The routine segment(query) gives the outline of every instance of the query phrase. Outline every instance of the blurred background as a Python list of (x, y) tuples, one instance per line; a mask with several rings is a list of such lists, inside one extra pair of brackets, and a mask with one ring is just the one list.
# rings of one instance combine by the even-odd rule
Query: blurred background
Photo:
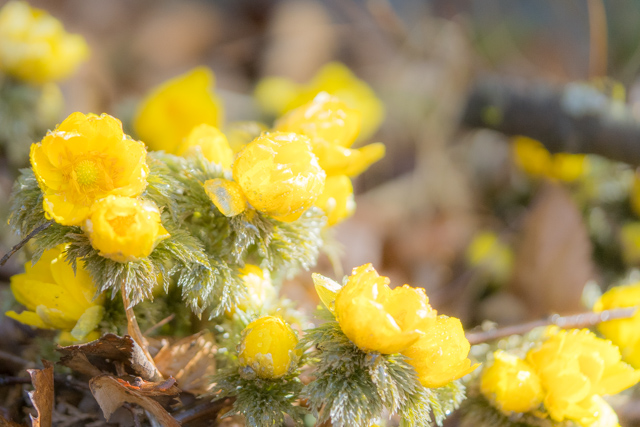
[[(68, 31), (83, 35), (90, 45), (91, 57), (74, 76), (61, 84), (67, 112), (108, 112), (129, 124), (138, 102), (153, 86), (202, 64), (215, 71), (215, 91), (225, 101), (225, 122), (256, 120), (270, 124), (271, 117), (261, 111), (253, 95), (257, 83), (266, 76), (281, 76), (302, 84), (309, 81), (324, 64), (339, 60), (370, 85), (385, 106), (385, 117), (377, 132), (364, 142), (384, 142), (387, 156), (355, 180), (357, 214), (337, 227), (333, 249), (341, 251), (341, 269), (324, 256), (316, 270), (335, 278), (369, 261), (395, 285), (424, 286), (435, 309), (459, 318), (470, 328), (488, 320), (502, 325), (525, 321), (555, 313), (572, 313), (587, 310), (599, 292), (614, 284), (636, 279), (640, 256), (640, 234), (634, 166), (591, 155), (566, 158), (546, 151), (535, 141), (464, 125), (463, 114), (473, 87), (488, 79), (508, 87), (528, 88), (528, 95), (562, 92), (576, 83), (588, 101), (597, 92), (604, 99), (600, 112), (624, 111), (625, 120), (635, 121), (640, 99), (640, 1), (569, 0), (565, 1), (487, 0), (294, 0), (284, 1), (250, 0), (197, 1), (193, 0), (29, 0), (33, 6), (43, 8), (62, 21)], [(290, 281), (283, 291), (311, 311), (318, 301), (308, 274)], [(3, 158), (0, 173), (0, 198), (4, 212), (16, 171)], [(21, 267), (17, 257), (0, 270), (3, 283)], [(2, 235), (0, 252), (6, 253), (17, 240), (7, 231)]]

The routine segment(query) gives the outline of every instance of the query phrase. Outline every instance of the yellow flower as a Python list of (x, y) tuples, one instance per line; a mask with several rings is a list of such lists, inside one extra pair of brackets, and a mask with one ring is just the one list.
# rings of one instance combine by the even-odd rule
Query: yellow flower
[(276, 293), (271, 281), (270, 276), (268, 271), (266, 272), (258, 266), (250, 264), (246, 264), (240, 271), (240, 277), (246, 287), (246, 291), (243, 295), (238, 303), (237, 308), (243, 311), (254, 310), (260, 310), (264, 305), (275, 297)]
[(310, 102), (292, 111), (277, 121), (274, 127), (276, 131), (293, 132), (308, 136), (311, 140), (314, 152), (318, 157), (320, 166), (325, 170), (328, 176), (337, 175), (355, 176), (366, 170), (369, 166), (383, 157), (385, 152), (385, 146), (380, 143), (371, 144), (358, 149), (350, 149), (360, 130), (360, 115), (358, 111), (348, 108), (342, 101), (323, 92), (319, 94)]
[(640, 171), (636, 171), (634, 175), (633, 181), (631, 189), (630, 201), (632, 210), (634, 211), (636, 215), (640, 215)]
[(482, 231), (475, 236), (466, 251), (467, 262), (472, 266), (477, 267), (482, 271), (487, 273), (491, 278), (499, 283), (504, 283), (510, 276), (513, 266), (513, 254), (510, 248), (502, 242), (495, 233), (488, 231)]
[(158, 242), (170, 236), (161, 224), (160, 213), (157, 207), (149, 201), (141, 201), (133, 198), (110, 196), (95, 203), (92, 209), (90, 217), (86, 222), (84, 226), (93, 247), (98, 250), (101, 256), (120, 262), (134, 261), (149, 256)]
[(597, 413), (595, 421), (591, 416), (577, 422), (578, 424), (585, 427), (620, 427), (619, 421), (616, 413), (613, 409), (603, 398), (598, 395), (594, 395), (591, 400), (591, 404)]
[(384, 116), (384, 107), (373, 91), (364, 81), (360, 80), (344, 64), (333, 62), (323, 66), (307, 85), (299, 85), (287, 79), (276, 77), (268, 77), (261, 80), (258, 85), (255, 93), (257, 101), (266, 112), (278, 116), (309, 102), (320, 92), (326, 92), (341, 99), (351, 108), (360, 112), (362, 116), (362, 138), (366, 138), (372, 135), (378, 128)]
[(28, 83), (39, 84), (61, 80), (69, 76), (77, 69), (78, 65), (88, 57), (89, 50), (83, 36), (66, 33), (61, 23), (56, 19), (43, 10), (32, 8), (25, 2), (19, 1), (9, 1), (0, 11), (0, 67), (4, 72)]
[(526, 360), (538, 372), (545, 394), (544, 405), (552, 420), (559, 422), (566, 420), (578, 421), (583, 425), (596, 422), (600, 407), (593, 396), (600, 395), (615, 394), (637, 383), (640, 379), (640, 373), (622, 361), (619, 349), (609, 341), (597, 338), (594, 333), (586, 330), (551, 330), (549, 337), (542, 345), (529, 351)]
[[(391, 290), (388, 285), (390, 280), (386, 277), (379, 276), (370, 263), (353, 269), (345, 286), (340, 289), (327, 287), (326, 281), (333, 282), (317, 274), (312, 275), (319, 294), (328, 308), (334, 312), (344, 334), (360, 349), (367, 352), (379, 352), (385, 354), (397, 353), (406, 349), (414, 343), (425, 333), (423, 331), (433, 323), (436, 313), (430, 306), (423, 288), (413, 288), (406, 285)], [(332, 291), (326, 295), (327, 289)]]
[(284, 375), (297, 365), (300, 354), (295, 348), (298, 342), (296, 335), (288, 324), (278, 316), (264, 316), (250, 323), (242, 333), (242, 339), (239, 349), (239, 361), (241, 366), (251, 368), (259, 377), (275, 379)]
[(223, 110), (221, 101), (211, 90), (214, 83), (214, 76), (211, 70), (205, 67), (197, 67), (189, 72), (174, 78), (155, 88), (141, 103), (134, 119), (133, 125), (137, 134), (148, 146), (152, 150), (163, 150), (168, 153), (175, 154), (180, 143), (194, 127), (204, 123), (212, 126), (219, 127), (222, 121)]
[[(623, 359), (637, 369), (640, 369), (640, 309), (631, 318), (625, 319), (619, 319), (603, 322), (598, 325), (598, 330), (607, 338), (620, 348)], [(635, 283), (630, 285), (613, 287), (601, 296), (592, 309), (596, 312), (612, 309), (640, 306), (640, 283)]]
[(407, 285), (390, 290), (388, 277), (379, 276), (370, 263), (353, 269), (343, 288), (332, 280), (318, 274), (312, 274), (317, 292), (325, 306), (335, 314), (342, 331), (357, 347), (366, 352), (377, 352), (385, 354), (400, 353), (408, 357), (408, 362), (416, 369), (420, 382), (426, 387), (440, 387), (473, 371), (478, 365), (471, 366), (470, 361), (467, 357), (470, 347), (459, 320), (442, 315), (436, 316), (437, 312), (430, 307), (424, 288), (411, 288)]
[(636, 265), (640, 264), (640, 222), (636, 221), (628, 222), (622, 225), (619, 230), (619, 236), (623, 258), (627, 265)]
[(408, 362), (415, 368), (422, 385), (429, 388), (435, 388), (443, 386), (470, 373), (477, 368), (479, 364), (472, 365), (468, 355), (471, 346), (466, 338), (460, 319), (439, 314), (428, 329), (424, 330), (425, 334), (414, 344), (401, 353), (409, 358)]
[(514, 411), (522, 413), (530, 411), (538, 407), (542, 402), (544, 396), (538, 375), (525, 361), (515, 356), (502, 351), (496, 351), (494, 355), (494, 361), (492, 365), (483, 371), (481, 381), (481, 393), (495, 406), (507, 415)]
[(149, 169), (146, 163), (146, 150), (141, 142), (133, 140), (123, 133), (121, 121), (106, 114), (99, 116), (73, 113), (54, 130), (49, 132), (40, 143), (32, 144), (30, 158), (32, 167), (44, 195), (44, 211), (57, 222), (63, 225), (80, 225), (89, 216), (91, 207), (95, 201), (111, 195), (134, 197), (140, 195), (146, 188)]
[(233, 166), (233, 178), (240, 186), (246, 198), (255, 209), (278, 220), (286, 222), (296, 221), (314, 203), (323, 190), (325, 181), (325, 173), (318, 164), (307, 137), (293, 133), (271, 132), (262, 135), (244, 147), (238, 154)]
[(564, 153), (551, 154), (541, 143), (533, 139), (523, 136), (519, 136), (513, 140), (515, 161), (518, 166), (528, 174), (535, 177), (545, 177), (567, 182), (575, 181), (586, 173), (588, 166), (588, 161), (585, 155)]
[(327, 225), (332, 226), (337, 224), (350, 217), (355, 211), (355, 203), (353, 193), (353, 187), (350, 179), (344, 175), (326, 177), (324, 190), (317, 200), (315, 205), (321, 208), (326, 214), (328, 218)]
[(222, 132), (215, 127), (207, 124), (202, 124), (192, 129), (188, 136), (182, 142), (177, 148), (176, 154), (182, 156), (192, 154), (195, 150), (199, 149), (205, 158), (211, 162), (217, 163), (226, 169), (230, 169), (233, 161), (233, 152), (230, 147), (226, 137)]
[(25, 273), (15, 275), (11, 277), (11, 289), (17, 301), (27, 309), (19, 314), (14, 311), (6, 312), (7, 316), (22, 323), (44, 329), (58, 329), (69, 332), (74, 341), (86, 340), (97, 327), (103, 316), (104, 312), (103, 303), (104, 299), (102, 295), (96, 298), (97, 289), (88, 272), (84, 269), (82, 261), (78, 262), (75, 275), (72, 267), (65, 260), (66, 255), (64, 246), (60, 246), (51, 250), (45, 251), (36, 264), (29, 262), (25, 265)]

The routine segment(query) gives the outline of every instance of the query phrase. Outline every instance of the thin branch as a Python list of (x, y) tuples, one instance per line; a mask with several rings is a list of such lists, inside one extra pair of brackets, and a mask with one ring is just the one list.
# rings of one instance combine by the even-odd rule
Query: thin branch
[(30, 240), (35, 236), (53, 224), (55, 220), (50, 220), (37, 227), (33, 230), (23, 239), (17, 244), (6, 254), (0, 260), (0, 266), (3, 266), (10, 258), (12, 256), (26, 244)]
[(180, 410), (171, 414), (177, 421), (183, 424), (205, 417), (211, 420), (215, 420), (220, 413), (225, 409), (230, 408), (236, 398), (230, 397), (232, 398), (225, 398), (217, 400), (202, 402), (198, 402), (196, 405), (189, 408), (183, 408)]
[(33, 362), (15, 355), (2, 350), (0, 350), (0, 361), (8, 362), (9, 363), (24, 367), (32, 367), (36, 365)]
[(175, 317), (175, 313), (171, 314), (154, 325), (152, 326), (143, 333), (144, 336), (147, 336), (152, 332), (172, 321)]
[(513, 335), (522, 335), (538, 327), (554, 325), (564, 329), (582, 328), (591, 327), (605, 321), (630, 318), (634, 315), (638, 307), (615, 309), (599, 312), (588, 312), (567, 316), (554, 315), (544, 319), (521, 324), (477, 332), (468, 332), (466, 336), (471, 345), (478, 344), (503, 338)]
[(140, 330), (134, 311), (125, 289), (124, 282), (121, 286), (121, 293), (126, 313), (127, 321), (127, 327), (128, 333), (132, 338), (140, 347), (151, 365), (155, 370), (159, 378), (163, 378), (162, 374), (158, 370), (153, 359), (147, 349), (147, 343), (143, 335)]

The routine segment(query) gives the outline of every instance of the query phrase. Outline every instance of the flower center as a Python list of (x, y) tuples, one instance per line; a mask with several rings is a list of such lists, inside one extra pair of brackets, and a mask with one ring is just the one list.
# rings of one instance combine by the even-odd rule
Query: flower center
[(94, 161), (90, 160), (82, 160), (75, 165), (74, 170), (76, 176), (76, 180), (78, 184), (84, 187), (94, 185), (98, 179), (99, 173), (98, 167)]
[(121, 236), (126, 235), (135, 221), (135, 214), (125, 216), (117, 216), (112, 219), (109, 219), (108, 221), (115, 233)]

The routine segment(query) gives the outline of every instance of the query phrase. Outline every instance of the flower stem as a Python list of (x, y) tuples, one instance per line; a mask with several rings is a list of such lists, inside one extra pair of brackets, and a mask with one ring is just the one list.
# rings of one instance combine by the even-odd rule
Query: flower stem
[(522, 335), (538, 327), (554, 325), (564, 329), (581, 328), (590, 327), (602, 322), (617, 319), (631, 318), (639, 307), (629, 307), (609, 310), (605, 310), (601, 312), (588, 312), (567, 316), (553, 315), (545, 319), (499, 328), (476, 332), (468, 332), (466, 336), (471, 345), (478, 344), (503, 338), (513, 335)]

